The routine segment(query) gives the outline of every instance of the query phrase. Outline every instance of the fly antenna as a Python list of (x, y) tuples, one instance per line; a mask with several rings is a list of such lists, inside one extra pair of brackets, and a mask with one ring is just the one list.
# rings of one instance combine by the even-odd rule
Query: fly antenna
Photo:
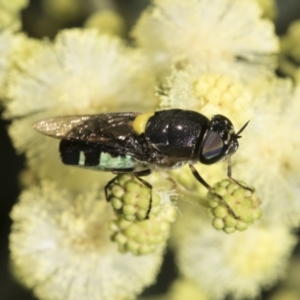
[(246, 122), (242, 127), (236, 134), (236, 136), (235, 134), (236, 138), (241, 138), (240, 134), (242, 133), (247, 126), (249, 124), (250, 120)]

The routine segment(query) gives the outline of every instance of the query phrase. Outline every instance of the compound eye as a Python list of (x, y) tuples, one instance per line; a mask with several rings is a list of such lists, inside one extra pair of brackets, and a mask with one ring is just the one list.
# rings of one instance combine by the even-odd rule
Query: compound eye
[(204, 143), (202, 149), (202, 154), (205, 159), (209, 160), (216, 157), (220, 156), (221, 153), (222, 155), (222, 152), (224, 145), (223, 141), (219, 135), (219, 134), (213, 131), (208, 131), (207, 135), (206, 135)]

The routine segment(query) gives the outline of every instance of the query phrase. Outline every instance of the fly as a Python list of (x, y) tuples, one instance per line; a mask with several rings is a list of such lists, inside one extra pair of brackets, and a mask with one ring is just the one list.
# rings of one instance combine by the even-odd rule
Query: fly
[[(189, 164), (190, 169), (195, 178), (210, 191), (214, 193), (211, 187), (201, 176), (193, 165), (198, 162), (208, 165), (213, 164), (219, 161), (228, 159), (227, 176), (241, 186), (236, 180), (231, 177), (231, 167), (230, 158), (237, 150), (239, 146), (238, 141), (241, 133), (246, 127), (249, 121), (236, 133), (232, 123), (228, 118), (222, 115), (214, 115), (211, 120), (202, 114), (190, 110), (171, 109), (150, 113), (128, 112), (56, 117), (37, 122), (34, 126), (36, 130), (48, 136), (60, 139), (59, 150), (62, 162), (67, 165), (73, 165), (103, 171), (109, 171), (115, 174), (127, 173), (132, 172), (137, 179), (148, 188), (152, 189), (152, 185), (140, 177), (148, 175), (155, 169), (170, 169), (179, 167), (185, 164)], [(238, 218), (230, 207), (222, 197), (217, 195), (233, 216)], [(107, 200), (107, 191), (116, 178), (115, 176), (105, 187), (105, 192)], [(151, 198), (147, 215), (148, 217), (151, 210)]]

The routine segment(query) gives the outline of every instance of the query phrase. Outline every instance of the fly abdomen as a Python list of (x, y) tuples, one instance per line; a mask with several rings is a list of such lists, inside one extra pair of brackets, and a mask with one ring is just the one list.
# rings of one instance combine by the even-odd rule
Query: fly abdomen
[(76, 142), (77, 141), (62, 140), (60, 143), (59, 149), (62, 161), (65, 164), (71, 165), (94, 166), (98, 166), (100, 161), (100, 155), (101, 151), (99, 147), (95, 147), (94, 145), (90, 145), (86, 143)]
[(124, 170), (133, 169), (140, 164), (131, 156), (129, 155), (121, 155), (110, 153), (107, 149), (105, 150), (100, 148), (99, 145), (95, 145), (90, 143), (86, 143), (66, 140), (61, 140), (59, 149), (61, 157), (63, 163), (69, 165), (73, 165), (81, 167), (86, 167), (101, 171)]
[(81, 149), (81, 145), (78, 143), (71, 142), (67, 140), (61, 140), (60, 144), (59, 145), (59, 150), (62, 162), (65, 164), (70, 165), (78, 165), (79, 163), (79, 158)]

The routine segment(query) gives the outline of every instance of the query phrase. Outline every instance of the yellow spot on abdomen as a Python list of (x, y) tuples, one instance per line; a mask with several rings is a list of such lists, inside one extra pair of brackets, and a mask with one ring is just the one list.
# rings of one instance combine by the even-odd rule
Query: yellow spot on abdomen
[(150, 117), (151, 117), (155, 114), (152, 112), (150, 113), (144, 113), (137, 116), (134, 120), (132, 124), (133, 129), (136, 134), (139, 135), (143, 133), (144, 133), (146, 125)]

